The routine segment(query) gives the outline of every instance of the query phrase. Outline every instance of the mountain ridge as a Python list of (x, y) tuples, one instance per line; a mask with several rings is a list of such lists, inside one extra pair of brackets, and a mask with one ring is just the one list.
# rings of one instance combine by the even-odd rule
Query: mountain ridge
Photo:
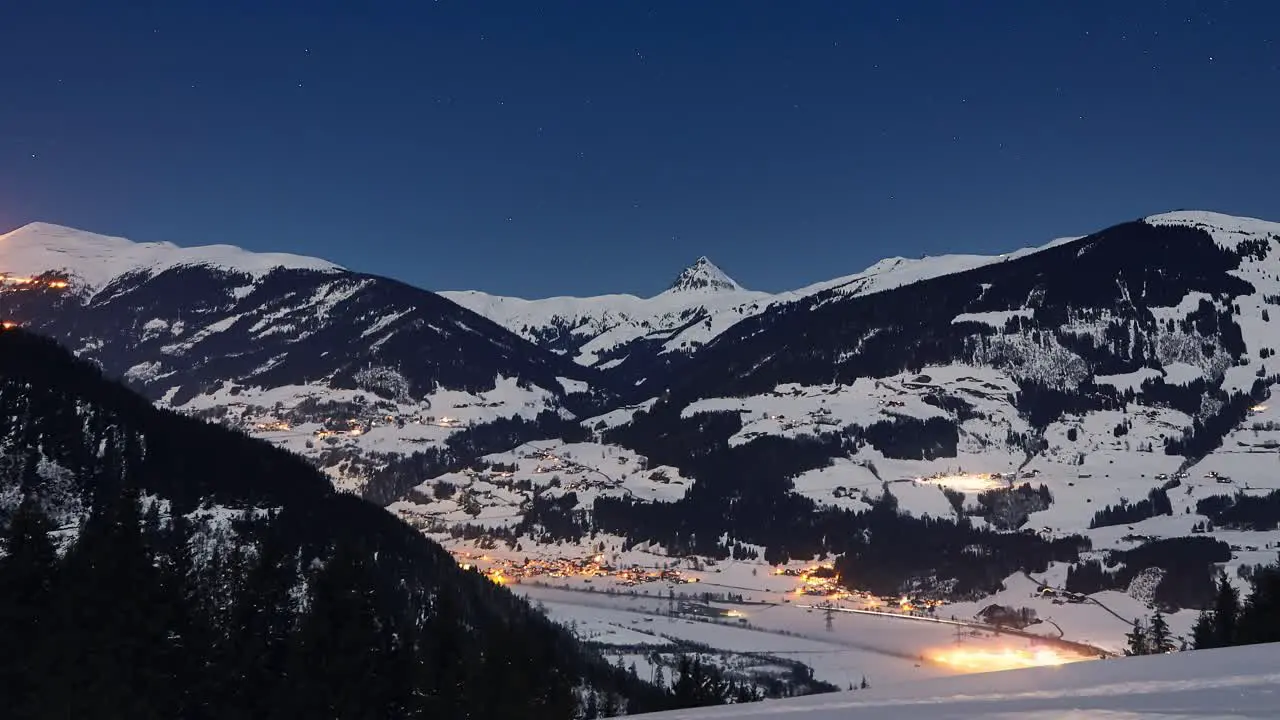
[(122, 237), (103, 235), (45, 222), (33, 222), (0, 236), (0, 262), (7, 275), (31, 276), (51, 272), (69, 271), (78, 280), (72, 286), (92, 292), (100, 290), (116, 278), (134, 272), (160, 273), (170, 268), (188, 266), (209, 266), (254, 277), (262, 276), (280, 268), (324, 272), (337, 272), (345, 269), (323, 259), (284, 253), (248, 251), (233, 245), (181, 246), (166, 242), (139, 243)]
[(534, 346), (493, 322), (433, 293), (387, 278), (353, 272), (317, 259), (255, 253), (221, 247), (185, 249), (163, 244), (146, 244), (37, 224), (0, 238), (0, 272), (12, 273), (0, 286), (0, 319), (52, 337), (161, 404), (230, 423), (233, 417), (247, 426), (285, 428), (272, 437), (323, 465), (341, 487), (359, 491), (371, 473), (369, 465), (467, 424), (514, 416), (533, 417), (547, 411), (561, 414), (607, 390), (598, 373)]

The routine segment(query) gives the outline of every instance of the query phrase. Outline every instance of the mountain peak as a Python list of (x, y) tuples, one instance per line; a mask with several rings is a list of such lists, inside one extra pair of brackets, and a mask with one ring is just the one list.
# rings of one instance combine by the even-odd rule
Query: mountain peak
[(706, 256), (702, 256), (691, 265), (681, 272), (669, 288), (668, 292), (708, 291), (712, 292), (727, 291), (739, 291), (743, 288), (714, 264)]
[(34, 222), (0, 236), (0, 273), (15, 275), (37, 275), (50, 271), (64, 272), (74, 278), (73, 285), (96, 291), (121, 274), (141, 270), (156, 272), (175, 266), (211, 266), (253, 276), (264, 275), (277, 268), (305, 269), (331, 272), (341, 270), (340, 266), (318, 259), (282, 253), (258, 253), (227, 245), (184, 247), (165, 242), (135, 242), (125, 238), (102, 235), (48, 223)]

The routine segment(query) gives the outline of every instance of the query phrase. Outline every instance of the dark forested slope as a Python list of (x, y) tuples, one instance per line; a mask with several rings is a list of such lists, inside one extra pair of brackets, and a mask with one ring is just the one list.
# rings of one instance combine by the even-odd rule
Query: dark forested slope
[(568, 634), (504, 589), (458, 567), (444, 550), (374, 505), (333, 491), (325, 478), (300, 458), (231, 431), (160, 410), (49, 341), (22, 331), (0, 331), (0, 527), (7, 527), (5, 553), (0, 559), (0, 685), (19, 691), (6, 695), (6, 717), (276, 717), (379, 718), (409, 717), (570, 718), (584, 703), (614, 711), (662, 708), (670, 698), (585, 652)]

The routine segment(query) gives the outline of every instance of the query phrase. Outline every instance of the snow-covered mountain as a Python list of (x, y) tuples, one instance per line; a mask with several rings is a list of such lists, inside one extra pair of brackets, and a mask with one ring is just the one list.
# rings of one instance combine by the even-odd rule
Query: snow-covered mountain
[(1271, 323), (1270, 307), (1280, 302), (1280, 224), (1210, 213), (1177, 211), (1005, 256), (898, 259), (777, 301), (730, 325), (666, 376), (655, 376), (650, 397), (583, 420), (593, 438), (531, 443), (485, 456), (469, 470), (425, 478), (394, 510), (435, 534), (462, 533), (454, 545), (494, 557), (557, 557), (600, 550), (611, 562), (662, 567), (692, 555), (722, 563), (701, 581), (721, 583), (755, 602), (786, 603), (786, 592), (758, 578), (770, 569), (820, 560), (879, 600), (819, 596), (848, 610), (867, 610), (901, 593), (946, 599), (945, 611), (972, 623), (996, 606), (1038, 615), (1030, 630), (1117, 650), (1130, 623), (1163, 607), (1178, 633), (1186, 633), (1220, 570), (1239, 583), (1257, 564), (1273, 562), (1280, 543), (1280, 485), (1275, 474), (1280, 425), (1268, 403), (1280, 334)]
[[(936, 555), (922, 554), (917, 571), (879, 566), (872, 547), (844, 546), (818, 522), (793, 518), (815, 513), (841, 523), (883, 501), (919, 517), (950, 518), (1003, 531), (1030, 529), (1049, 539), (1081, 535), (1093, 548), (1077, 561), (1054, 560), (1044, 571), (1050, 584), (1096, 589), (1127, 589), (1168, 606), (1195, 602), (1207, 590), (1207, 563), (1195, 571), (1196, 593), (1165, 566), (1137, 589), (1132, 569), (1087, 581), (1066, 573), (1086, 558), (1118, 561), (1146, 541), (1203, 535), (1223, 540), (1204, 556), (1229, 571), (1274, 558), (1275, 502), (1280, 490), (1273, 468), (1280, 442), (1267, 399), (1280, 376), (1272, 358), (1280, 339), (1268, 309), (1280, 301), (1280, 224), (1208, 213), (1180, 212), (1159, 215), (1008, 259), (872, 293), (819, 292), (748, 318), (715, 339), (674, 376), (659, 399), (628, 416), (601, 418), (604, 437), (694, 478), (703, 491), (664, 508), (662, 523), (627, 502), (594, 506), (597, 518), (607, 509), (609, 521), (597, 529), (673, 548), (722, 537), (720, 553), (744, 545), (787, 548), (801, 556), (840, 552), (868, 583), (882, 573), (889, 585), (936, 578)], [(751, 505), (740, 501), (750, 487)]]
[(649, 299), (625, 294), (581, 298), (561, 297), (533, 300), (491, 295), (476, 291), (447, 291), (440, 294), (491, 319), (527, 339), (554, 352), (573, 358), (576, 363), (604, 370), (616, 370), (625, 364), (630, 368), (641, 368), (636, 380), (646, 376), (655, 357), (668, 354), (688, 354), (736, 322), (764, 308), (773, 297), (767, 293), (747, 291), (704, 256), (680, 273), (665, 291)]
[(353, 272), (321, 260), (288, 255), (253, 253), (229, 246), (183, 248), (165, 243), (137, 243), (46, 224), (32, 224), (0, 237), (0, 317), (52, 337), (162, 404), (230, 423), (318, 460), (341, 487), (360, 489), (385, 459), (441, 442), (467, 426), (510, 417), (534, 418), (543, 412), (565, 413), (573, 394), (586, 398), (596, 378), (594, 372), (533, 346), (486, 319), (436, 295), (390, 279)]
[(647, 298), (624, 294), (587, 297), (557, 297), (534, 300), (492, 295), (477, 291), (444, 291), (439, 294), (489, 318), (536, 344), (571, 357), (580, 364), (611, 371), (613, 376), (633, 387), (671, 371), (705, 344), (744, 319), (757, 315), (776, 305), (796, 301), (821, 292), (859, 296), (1019, 257), (1072, 240), (1067, 237), (1045, 245), (993, 256), (975, 255), (950, 255), (912, 259), (897, 257), (885, 259), (858, 273), (846, 275), (782, 293), (748, 291), (704, 256), (681, 272), (663, 293)]
[(73, 292), (92, 295), (123, 275), (156, 275), (173, 268), (196, 267), (234, 272), (249, 278), (259, 278), (279, 269), (306, 270), (330, 274), (344, 271), (339, 266), (320, 259), (281, 253), (253, 253), (234, 246), (220, 245), (186, 248), (167, 243), (137, 243), (124, 238), (100, 235), (37, 221), (0, 236), (0, 274), (12, 285), (21, 279), (52, 272), (70, 279)]

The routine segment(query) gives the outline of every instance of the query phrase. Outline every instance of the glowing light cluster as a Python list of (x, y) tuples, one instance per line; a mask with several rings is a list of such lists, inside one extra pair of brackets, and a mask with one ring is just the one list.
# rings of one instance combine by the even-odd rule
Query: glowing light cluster
[[(487, 573), (493, 581), (495, 575), (502, 577), (500, 584), (518, 583), (523, 580), (540, 577), (563, 578), (581, 578), (612, 577), (618, 585), (625, 587), (652, 582), (667, 582), (673, 584), (697, 583), (700, 579), (675, 569), (656, 569), (637, 566), (627, 567), (617, 567), (607, 562), (604, 554), (596, 554), (588, 558), (525, 559), (521, 561), (492, 558), (485, 554), (478, 558), (479, 563), (491, 568)], [(454, 555), (464, 567), (472, 564), (463, 561), (476, 558), (470, 553), (465, 551), (454, 551)]]
[(851, 597), (851, 593), (842, 585), (840, 577), (831, 564), (822, 564), (798, 570), (782, 568), (775, 568), (772, 574), (789, 576), (799, 578), (800, 584), (791, 592), (795, 596), (817, 596), (824, 597), (830, 600), (839, 600)]
[(1092, 659), (1086, 656), (1062, 653), (1049, 648), (1025, 649), (1006, 648), (1000, 649), (980, 649), (946, 648), (927, 652), (923, 655), (927, 660), (969, 672), (984, 672), (1048, 666), (1057, 666)]
[(943, 475), (930, 478), (920, 478), (920, 482), (926, 482), (963, 492), (978, 492), (1007, 487), (1007, 483), (995, 478), (988, 474), (955, 474)]
[(49, 279), (33, 277), (20, 276), (16, 276), (0, 273), (0, 285), (29, 286), (41, 286), (53, 289), (65, 289), (69, 287), (69, 282), (61, 278), (55, 278)]

